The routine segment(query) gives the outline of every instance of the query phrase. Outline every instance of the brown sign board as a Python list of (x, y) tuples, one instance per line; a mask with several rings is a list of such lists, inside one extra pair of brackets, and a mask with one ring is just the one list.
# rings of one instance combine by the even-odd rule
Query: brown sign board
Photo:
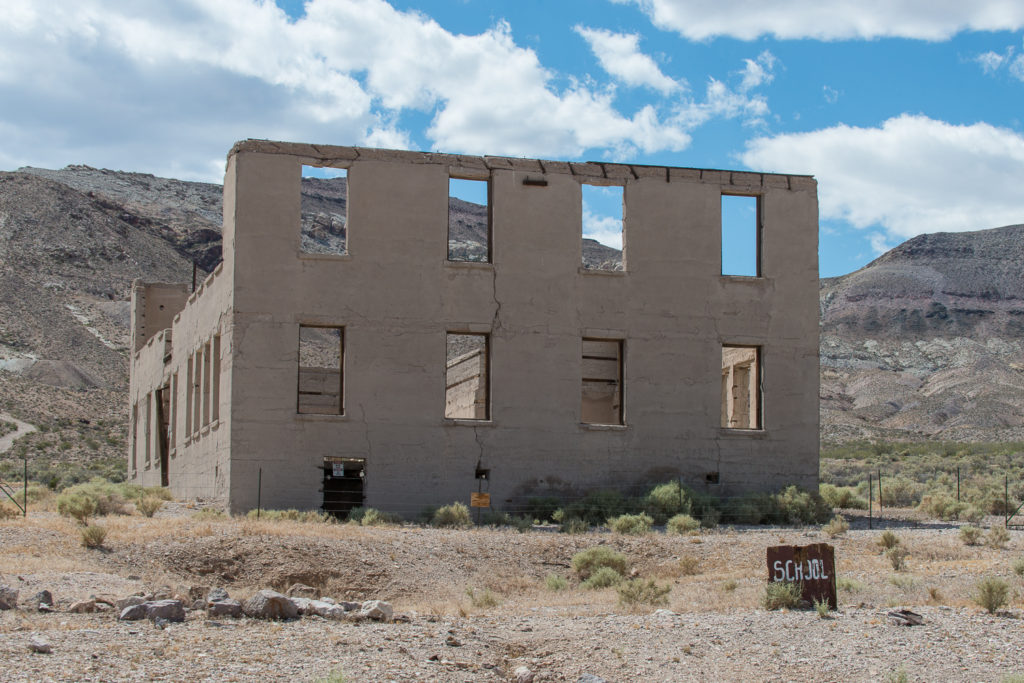
[(475, 493), (475, 492), (471, 494), (471, 507), (478, 508), (490, 508), (490, 493)]
[(836, 575), (835, 570), (834, 547), (825, 543), (818, 543), (804, 546), (792, 546), (788, 545), (767, 547), (768, 581), (797, 583), (801, 585), (803, 599), (809, 602), (827, 602), (831, 609), (837, 609)]

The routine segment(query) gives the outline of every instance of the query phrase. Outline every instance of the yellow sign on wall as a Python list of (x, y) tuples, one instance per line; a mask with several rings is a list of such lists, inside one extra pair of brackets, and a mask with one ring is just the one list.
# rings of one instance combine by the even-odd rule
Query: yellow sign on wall
[(478, 508), (490, 508), (490, 493), (475, 493), (471, 493), (471, 507)]

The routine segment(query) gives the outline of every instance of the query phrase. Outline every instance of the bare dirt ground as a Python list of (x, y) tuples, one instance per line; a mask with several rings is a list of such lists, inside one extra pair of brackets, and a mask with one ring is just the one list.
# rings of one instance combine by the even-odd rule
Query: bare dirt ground
[[(1011, 566), (1024, 552), (1024, 533), (1013, 530), (1006, 549), (964, 545), (955, 526), (905, 518), (886, 522), (910, 553), (905, 571), (895, 572), (877, 545), (880, 531), (855, 518), (851, 531), (835, 539), (840, 609), (825, 619), (810, 611), (766, 611), (759, 606), (766, 576), (765, 547), (829, 541), (818, 528), (718, 529), (687, 537), (655, 533), (636, 538), (599, 532), (568, 536), (544, 530), (444, 530), (415, 527), (373, 527), (198, 517), (184, 504), (171, 503), (150, 520), (134, 514), (100, 519), (110, 532), (102, 550), (83, 549), (75, 523), (44, 510), (0, 523), (0, 581), (20, 590), (21, 610), (0, 612), (0, 679), (15, 681), (69, 680), (312, 681), (342, 673), (345, 681), (514, 681), (517, 667), (528, 667), (536, 681), (576, 681), (587, 672), (610, 681), (880, 681), (904, 675), (911, 681), (997, 681), (1024, 672), (1024, 583)], [(202, 611), (189, 612), (186, 621), (159, 629), (149, 622), (119, 622), (113, 613), (73, 614), (66, 611), (71, 602), (92, 596), (116, 598), (166, 587), (181, 595), (219, 585), (240, 599), (265, 586), (282, 589), (297, 581), (311, 585), (334, 598), (390, 600), (402, 619), (393, 623), (330, 621), (311, 616), (287, 623), (207, 618)], [(626, 554), (638, 575), (672, 585), (667, 606), (619, 606), (615, 589), (583, 590), (569, 564), (575, 552), (601, 543)], [(993, 616), (970, 600), (978, 579), (998, 575), (1011, 585), (1010, 605)], [(925, 617), (922, 626), (898, 627), (885, 614), (895, 607), (909, 608)], [(42, 588), (54, 592), (55, 613), (36, 613), (28, 601)], [(53, 654), (32, 654), (27, 643), (38, 635), (51, 643)], [(567, 590), (551, 591), (544, 583), (550, 573), (570, 579)]]

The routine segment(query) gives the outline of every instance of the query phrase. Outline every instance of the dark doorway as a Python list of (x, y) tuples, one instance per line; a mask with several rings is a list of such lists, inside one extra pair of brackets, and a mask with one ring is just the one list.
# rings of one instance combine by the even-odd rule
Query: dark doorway
[(365, 467), (365, 459), (347, 458), (325, 458), (323, 468), (323, 503), (322, 508), (324, 512), (339, 518), (345, 518), (352, 509), (363, 505), (364, 497)]
[(165, 386), (157, 390), (156, 396), (157, 418), (157, 430), (161, 480), (161, 486), (165, 487), (169, 486), (169, 444), (167, 419), (170, 412), (170, 394), (169, 387)]

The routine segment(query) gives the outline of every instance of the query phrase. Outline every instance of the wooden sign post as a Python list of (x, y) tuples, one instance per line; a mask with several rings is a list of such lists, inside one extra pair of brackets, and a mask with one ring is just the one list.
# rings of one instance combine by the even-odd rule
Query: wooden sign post
[(838, 609), (837, 597), (834, 552), (834, 546), (824, 543), (802, 546), (775, 546), (767, 548), (768, 581), (795, 583), (800, 584), (802, 599), (810, 603), (816, 602), (827, 602), (831, 609)]
[(490, 508), (490, 493), (481, 493), (473, 492), (471, 495), (471, 507), (476, 508)]

